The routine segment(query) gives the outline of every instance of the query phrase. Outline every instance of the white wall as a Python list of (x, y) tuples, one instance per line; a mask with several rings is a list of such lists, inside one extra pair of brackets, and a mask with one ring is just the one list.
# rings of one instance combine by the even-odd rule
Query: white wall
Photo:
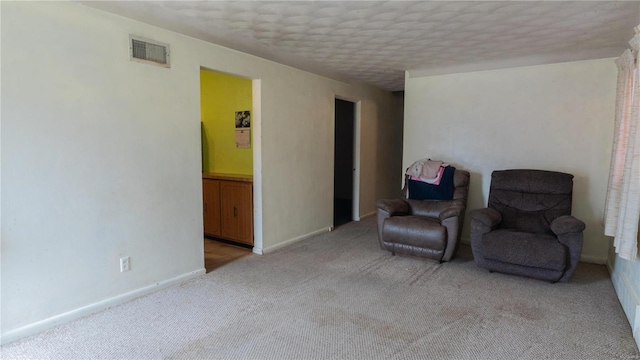
[[(257, 188), (258, 222), (263, 230), (257, 245), (268, 250), (332, 226), (333, 158), (333, 104), (336, 95), (362, 101), (361, 182), (361, 214), (375, 211), (374, 199), (390, 196), (399, 190), (395, 178), (400, 171), (402, 124), (397, 114), (399, 104), (391, 94), (365, 86), (342, 83), (72, 3), (39, 3), (1, 2), (2, 81), (1, 138), (2, 149), (1, 242), (2, 342), (6, 342), (143, 293), (158, 284), (172, 284), (203, 272), (199, 91), (200, 66), (258, 80), (254, 95), (261, 107), (254, 109), (254, 139)], [(128, 37), (130, 33), (171, 44), (171, 69), (129, 62)], [(118, 258), (131, 255), (131, 272), (119, 273)]]
[(373, 215), (377, 209), (374, 202), (378, 199), (387, 198), (395, 198), (399, 196), (402, 188), (401, 181), (403, 177), (401, 173), (403, 122), (403, 99), (401, 94), (395, 94), (393, 102), (383, 107), (375, 104), (371, 106), (363, 106), (362, 113), (362, 118), (390, 117), (399, 121), (393, 122), (387, 122), (363, 123), (361, 127), (361, 179), (360, 188), (361, 194), (371, 194), (366, 197), (361, 195), (360, 204), (360, 212), (361, 216)]
[[(633, 335), (640, 350), (640, 256), (637, 257), (634, 262), (622, 259), (616, 255), (613, 246), (613, 240), (612, 240), (607, 264), (611, 275), (612, 281), (616, 290), (618, 297), (633, 331)], [(640, 240), (638, 246), (640, 250)]]
[[(608, 241), (603, 234), (602, 220), (612, 141), (617, 70), (612, 58), (597, 60), (418, 78), (407, 76), (406, 87), (403, 169), (417, 159), (428, 157), (445, 160), (471, 172), (470, 196), (467, 210), (486, 206), (488, 196), (491, 172), (495, 170), (515, 168), (532, 168), (566, 172), (574, 175), (573, 215), (583, 220), (587, 226), (584, 236), (583, 260), (604, 263), (607, 256)], [(462, 238), (469, 240), (468, 216)]]

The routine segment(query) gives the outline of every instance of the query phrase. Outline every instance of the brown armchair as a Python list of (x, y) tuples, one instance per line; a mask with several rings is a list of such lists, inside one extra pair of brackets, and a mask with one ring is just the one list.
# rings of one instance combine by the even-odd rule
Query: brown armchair
[(573, 274), (578, 264), (582, 250), (584, 223), (571, 215), (572, 203), (573, 175), (565, 173), (540, 170), (517, 170), (493, 171), (487, 208), (470, 210), (471, 224), (471, 244), (475, 263), (480, 267), (493, 271), (525, 276), (553, 282), (567, 282)]
[(450, 260), (454, 255), (458, 247), (466, 206), (470, 176), (469, 172), (456, 169), (453, 176), (453, 198), (449, 200), (413, 200), (406, 197), (408, 180), (406, 178), (402, 198), (378, 200), (377, 205), (377, 214), (378, 236), (381, 248), (390, 251), (394, 256), (396, 253), (423, 257), (440, 262)]

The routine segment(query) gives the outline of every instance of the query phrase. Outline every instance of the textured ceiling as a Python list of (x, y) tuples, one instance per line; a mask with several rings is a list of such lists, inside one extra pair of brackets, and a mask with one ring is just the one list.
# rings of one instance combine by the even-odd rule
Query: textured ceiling
[(231, 48), (344, 81), (361, 81), (389, 90), (402, 90), (404, 86), (404, 71), (409, 70), (411, 75), (429, 75), (619, 56), (634, 33), (633, 29), (640, 21), (640, 1), (619, 2), (605, 1), (560, 2), (424, 1), (301, 1), (121, 1), (95, 2), (91, 1), (84, 4)]

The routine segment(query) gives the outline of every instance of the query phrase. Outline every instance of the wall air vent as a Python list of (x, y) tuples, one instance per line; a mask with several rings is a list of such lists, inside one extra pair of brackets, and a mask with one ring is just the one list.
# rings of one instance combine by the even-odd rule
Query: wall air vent
[(165, 67), (170, 67), (169, 56), (169, 45), (155, 41), (132, 35), (130, 35), (130, 59), (134, 61), (149, 63)]

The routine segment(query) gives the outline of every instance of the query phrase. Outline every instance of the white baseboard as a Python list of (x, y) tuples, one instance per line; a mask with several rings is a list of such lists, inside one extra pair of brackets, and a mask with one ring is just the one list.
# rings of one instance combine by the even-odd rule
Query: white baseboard
[(360, 221), (372, 216), (375, 216), (377, 213), (377, 211), (372, 211), (374, 212), (371, 212), (361, 216), (360, 217), (359, 219), (355, 219), (355, 221)]
[(0, 337), (0, 344), (4, 345), (13, 341), (42, 332), (61, 324), (66, 323), (91, 314), (114, 306), (168, 287), (179, 284), (191, 279), (205, 274), (207, 270), (203, 269), (197, 270), (141, 288), (88, 305), (57, 315), (48, 318), (1, 334)]
[(580, 260), (582, 262), (598, 264), (602, 265), (607, 264), (607, 258), (605, 257), (586, 255), (581, 255)]
[[(309, 238), (326, 232), (331, 231), (331, 227), (326, 227), (297, 237), (269, 246), (257, 250), (261, 251), (260, 254), (264, 253), (265, 254), (287, 246), (292, 244)], [(254, 248), (254, 253), (256, 252), (256, 248)]]
[(260, 247), (255, 246), (252, 248), (252, 252), (256, 254), (261, 255), (263, 254), (263, 249)]

